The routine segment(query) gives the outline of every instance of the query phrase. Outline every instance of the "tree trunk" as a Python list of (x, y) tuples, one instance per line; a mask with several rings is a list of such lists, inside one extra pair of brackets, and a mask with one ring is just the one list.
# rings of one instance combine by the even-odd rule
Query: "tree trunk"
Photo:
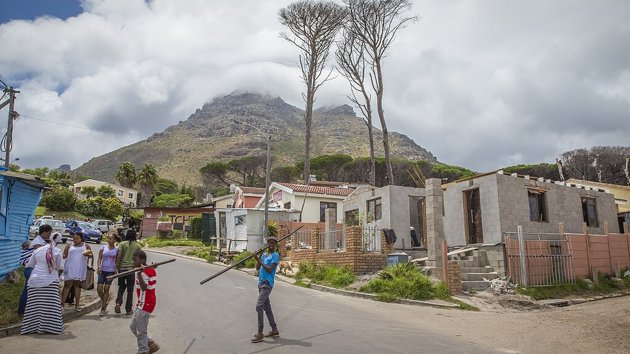
[(370, 148), (370, 168), (369, 181), (370, 185), (374, 186), (376, 182), (375, 158), (375, 150), (374, 146), (373, 129), (372, 124), (369, 124), (368, 127), (369, 140)]
[(377, 109), (381, 125), (383, 137), (383, 142), (385, 157), (385, 162), (387, 170), (387, 185), (392, 185), (395, 183), (394, 179), (393, 172), (390, 155), (390, 150), (388, 138), (388, 132), (385, 119), (382, 101), (383, 93), (383, 82), (381, 66), (380, 60), (377, 59), (375, 62), (376, 71), (377, 75), (377, 88), (376, 92), (377, 98)]

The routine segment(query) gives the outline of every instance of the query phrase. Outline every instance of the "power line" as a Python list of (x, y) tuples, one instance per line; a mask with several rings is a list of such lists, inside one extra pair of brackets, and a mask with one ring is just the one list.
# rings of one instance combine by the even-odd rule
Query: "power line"
[[(19, 116), (31, 119), (45, 122), (58, 125), (75, 128), (87, 130), (93, 132), (108, 134), (117, 134), (117, 133), (98, 130), (83, 126), (76, 125), (59, 122), (36, 117), (29, 115), (22, 114)], [(138, 134), (128, 132), (123, 135), (141, 137), (139, 138), (144, 138), (144, 137)]]

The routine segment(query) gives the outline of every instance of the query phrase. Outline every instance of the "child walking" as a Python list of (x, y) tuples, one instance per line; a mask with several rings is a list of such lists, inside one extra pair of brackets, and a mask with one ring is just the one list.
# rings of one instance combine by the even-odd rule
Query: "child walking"
[(138, 350), (138, 354), (154, 353), (160, 349), (159, 345), (148, 336), (148, 324), (150, 315), (155, 308), (156, 302), (156, 294), (155, 289), (157, 277), (156, 271), (154, 267), (147, 267), (146, 261), (147, 257), (145, 251), (139, 250), (133, 254), (133, 264), (134, 268), (143, 268), (143, 270), (136, 273), (136, 283), (135, 281), (136, 294), (138, 299), (130, 326), (131, 332), (137, 337)]

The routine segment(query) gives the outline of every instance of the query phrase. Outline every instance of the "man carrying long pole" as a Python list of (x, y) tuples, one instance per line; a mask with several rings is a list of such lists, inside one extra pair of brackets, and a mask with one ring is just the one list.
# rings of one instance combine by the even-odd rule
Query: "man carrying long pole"
[[(259, 272), (259, 279), (258, 284), (259, 296), (256, 304), (257, 318), (258, 323), (257, 332), (251, 342), (256, 343), (261, 342), (264, 337), (278, 336), (279, 334), (272, 310), (269, 297), (274, 285), (274, 280), (277, 267), (279, 263), (279, 255), (276, 251), (277, 241), (276, 237), (267, 237), (267, 252), (263, 253), (262, 250), (258, 252), (253, 256), (256, 261), (256, 268)], [(266, 314), (272, 331), (263, 336), (264, 321), (263, 310)]]

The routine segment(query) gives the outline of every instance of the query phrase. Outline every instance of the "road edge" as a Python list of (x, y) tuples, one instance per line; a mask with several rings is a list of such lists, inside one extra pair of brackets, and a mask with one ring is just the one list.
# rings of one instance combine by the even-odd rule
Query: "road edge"
[[(82, 311), (78, 312), (73, 310), (64, 311), (63, 317), (64, 325), (68, 322), (82, 316), (95, 310), (101, 307), (101, 300), (97, 299), (86, 305), (82, 307)], [(20, 333), (22, 325), (22, 322), (5, 327), (0, 328), (0, 338), (3, 338), (15, 335)]]

